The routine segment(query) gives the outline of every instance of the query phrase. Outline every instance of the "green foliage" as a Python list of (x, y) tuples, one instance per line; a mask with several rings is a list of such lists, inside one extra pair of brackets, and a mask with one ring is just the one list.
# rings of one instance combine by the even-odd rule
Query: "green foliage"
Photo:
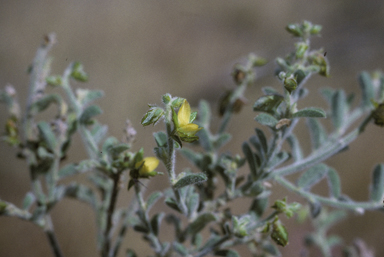
[[(261, 96), (254, 101), (253, 110), (258, 113), (255, 119), (255, 134), (242, 144), (242, 153), (236, 154), (221, 151), (233, 137), (226, 131), (231, 117), (243, 108), (245, 101), (245, 91), (253, 85), (257, 78), (256, 68), (265, 64), (265, 59), (250, 53), (245, 63), (235, 65), (233, 73), (234, 88), (227, 91), (219, 104), (220, 119), (217, 131), (212, 130), (211, 123), (214, 115), (208, 101), (200, 100), (197, 113), (192, 111), (186, 99), (166, 93), (160, 99), (162, 106), (151, 105), (140, 122), (144, 126), (164, 122), (165, 130), (153, 133), (155, 144), (154, 151), (156, 157), (145, 157), (143, 148), (137, 151), (130, 150), (136, 132), (128, 121), (123, 140), (107, 136), (107, 126), (100, 124), (96, 118), (103, 111), (93, 102), (103, 96), (102, 91), (78, 89), (75, 94), (70, 83), (74, 80), (84, 82), (89, 78), (80, 62), (71, 63), (62, 75), (50, 75), (47, 54), (54, 43), (54, 35), (49, 35), (37, 52), (31, 72), (30, 88), (25, 113), (21, 113), (15, 89), (9, 85), (0, 94), (0, 100), (5, 103), (9, 114), (2, 139), (20, 150), (19, 156), (27, 162), (32, 186), (25, 196), (20, 208), (0, 199), (0, 214), (27, 220), (41, 227), (48, 236), (56, 257), (62, 255), (49, 212), (64, 198), (75, 199), (91, 206), (96, 215), (97, 241), (100, 256), (116, 257), (128, 228), (141, 234), (156, 256), (241, 256), (232, 248), (238, 245), (246, 245), (253, 256), (281, 256), (278, 248), (288, 246), (289, 236), (280, 216), (293, 217), (296, 212), (301, 220), (311, 216), (315, 231), (307, 235), (305, 242), (308, 247), (317, 246), (325, 256), (332, 256), (332, 248), (343, 244), (340, 237), (326, 235), (329, 228), (344, 217), (347, 210), (362, 213), (366, 210), (381, 210), (384, 191), (384, 164), (377, 165), (373, 171), (369, 200), (361, 202), (355, 201), (342, 193), (339, 172), (323, 163), (329, 158), (344, 150), (361, 134), (372, 118), (381, 127), (384, 123), (384, 74), (363, 72), (359, 77), (362, 93), (361, 103), (356, 106), (352, 104), (355, 95), (347, 95), (343, 90), (323, 89), (322, 94), (328, 104), (327, 112), (317, 107), (305, 107), (298, 109), (298, 102), (310, 92), (305, 86), (311, 76), (315, 74), (328, 77), (330, 68), (322, 49), (310, 49), (310, 38), (320, 34), (321, 26), (305, 21), (300, 24), (290, 24), (285, 29), (297, 39), (293, 51), (283, 58), (278, 57), (276, 74), (281, 88), (263, 87)], [(64, 162), (73, 137), (78, 132), (89, 157), (77, 163)], [(272, 207), (268, 205), (272, 190), (270, 181), (306, 199), (303, 203), (288, 203), (286, 198), (275, 201)], [(305, 118), (312, 145), (310, 153), (304, 153), (300, 146), (302, 138), (294, 132), (295, 127), (301, 119)], [(156, 182), (159, 162), (164, 164), (169, 182), (168, 187), (162, 191), (153, 191), (150, 184), (144, 184), (146, 179)], [(116, 203), (122, 183), (126, 183), (135, 199), (127, 206), (119, 208)], [(188, 168), (179, 173), (175, 168), (177, 150), (199, 171), (193, 172)], [(57, 114), (49, 120), (37, 121), (36, 117), (55, 104), (58, 110)], [(319, 195), (312, 189), (324, 179), (328, 183), (329, 197)], [(63, 178), (72, 179), (79, 173), (86, 173), (90, 183), (77, 182), (63, 183)], [(249, 199), (246, 211), (233, 210), (230, 203), (242, 199)], [(162, 238), (163, 220), (168, 223), (166, 228), (174, 231), (172, 240)], [(332, 132), (325, 130), (321, 120), (326, 118), (331, 119), (333, 126)], [(47, 87), (64, 91), (66, 98), (58, 93), (48, 93)], [(295, 184), (286, 175), (301, 172)], [(127, 256), (138, 256), (131, 245), (125, 252)], [(153, 206), (162, 204), (164, 212), (160, 212)], [(366, 118), (357, 126), (353, 124), (362, 117)], [(326, 206), (342, 209), (329, 212)], [(150, 191), (149, 197), (144, 197), (144, 190)], [(197, 147), (192, 150), (189, 146), (191, 142)], [(348, 246), (346, 252), (353, 254)], [(239, 172), (243, 166), (246, 172)], [(42, 86), (41, 80), (48, 82)]]

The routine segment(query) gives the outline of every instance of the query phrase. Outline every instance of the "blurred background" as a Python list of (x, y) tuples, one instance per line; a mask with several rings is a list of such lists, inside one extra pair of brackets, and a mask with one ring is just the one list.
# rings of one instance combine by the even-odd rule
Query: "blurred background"
[[(90, 77), (89, 83), (72, 86), (105, 90), (105, 97), (98, 102), (105, 113), (98, 118), (102, 123), (110, 125), (109, 134), (122, 138), (125, 120), (129, 118), (138, 132), (134, 150), (144, 147), (146, 155), (152, 155), (151, 150), (155, 144), (151, 133), (163, 129), (162, 125), (142, 128), (140, 121), (148, 107), (146, 103), (161, 103), (161, 95), (168, 92), (175, 96), (186, 97), (193, 106), (198, 105), (198, 99), (203, 98), (209, 101), (213, 110), (217, 110), (217, 102), (221, 93), (234, 86), (230, 74), (234, 64), (243, 61), (250, 51), (268, 59), (270, 64), (258, 70), (261, 78), (247, 93), (249, 103), (243, 111), (231, 120), (229, 132), (236, 132), (231, 143), (223, 150), (241, 154), (241, 143), (249, 138), (258, 124), (253, 119), (256, 114), (251, 109), (253, 103), (260, 95), (262, 86), (280, 87), (274, 75), (274, 59), (292, 51), (295, 40), (284, 29), (288, 23), (306, 20), (323, 25), (322, 37), (312, 39), (312, 48), (324, 47), (331, 66), (331, 78), (315, 76), (309, 82), (310, 94), (299, 107), (310, 105), (326, 107), (325, 103), (318, 92), (318, 88), (325, 86), (344, 89), (348, 92), (360, 93), (357, 78), (361, 70), (373, 71), (384, 67), (384, 1), (334, 0), (315, 1), (301, 0), (282, 1), (278, 0), (263, 1), (241, 0), (236, 1), (208, 0), (178, 1), (174, 0), (146, 1), (131, 0), (113, 1), (60, 1), (44, 0), (28, 1), (0, 1), (0, 84), (3, 88), (8, 82), (16, 87), (21, 103), (26, 99), (28, 80), (27, 70), (44, 35), (50, 32), (56, 32), (58, 41), (50, 55), (54, 57), (52, 74), (61, 74), (67, 65), (74, 60), (82, 61)], [(372, 169), (376, 163), (384, 161), (383, 150), (384, 130), (371, 124), (364, 134), (350, 146), (349, 150), (334, 157), (326, 163), (338, 170), (341, 178), (343, 192), (356, 200), (362, 201), (367, 200)], [(94, 216), (90, 208), (75, 201), (65, 200), (53, 209), (52, 216), (58, 239), (66, 256), (97, 256)], [(0, 256), (52, 256), (45, 234), (35, 226), (14, 218), (0, 217)], [(383, 214), (376, 212), (366, 212), (364, 216), (351, 214), (331, 231), (343, 237), (346, 244), (351, 244), (354, 238), (359, 237), (366, 241), (367, 245), (375, 249), (377, 256), (384, 256), (384, 247), (382, 243), (384, 227)], [(20, 205), (25, 194), (29, 189), (29, 176), (25, 164), (15, 158), (16, 150), (0, 143), (0, 198)], [(290, 234), (290, 244), (282, 250), (283, 256), (298, 256), (303, 246), (302, 236), (312, 229), (309, 223), (299, 225), (296, 221), (283, 219)], [(144, 256), (151, 252), (147, 245), (143, 244), (139, 234), (129, 232), (123, 248), (134, 245), (139, 255)], [(75, 161), (87, 158), (82, 145), (74, 142), (68, 158)], [(289, 196), (289, 201), (303, 201), (276, 185), (273, 199)], [(149, 191), (166, 187), (167, 179), (163, 177), (149, 184)], [(132, 193), (122, 190), (119, 206), (127, 205)], [(301, 132), (304, 148), (309, 151), (308, 136)], [(6, 111), (3, 105), (0, 110), (1, 125), (5, 123)], [(178, 162), (178, 170), (188, 167), (189, 163)], [(158, 209), (167, 209), (159, 204)], [(304, 127), (299, 125), (298, 132)]]

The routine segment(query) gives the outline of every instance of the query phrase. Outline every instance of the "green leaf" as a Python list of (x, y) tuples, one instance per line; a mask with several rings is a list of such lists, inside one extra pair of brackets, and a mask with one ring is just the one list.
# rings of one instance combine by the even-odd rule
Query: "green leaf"
[(152, 193), (148, 198), (146, 204), (146, 212), (149, 212), (150, 210), (153, 206), (163, 195), (164, 194), (158, 191), (156, 191)]
[(267, 139), (264, 133), (261, 129), (257, 128), (256, 127), (255, 131), (258, 138), (258, 142), (259, 141), (262, 148), (261, 148), (264, 153), (267, 153), (268, 149), (268, 144)]
[(255, 120), (262, 125), (264, 125), (268, 126), (272, 128), (274, 128), (278, 122), (278, 120), (276, 118), (269, 114), (265, 113), (262, 113), (257, 116), (256, 116)]
[(263, 197), (265, 198), (255, 198), (252, 203), (250, 207), (249, 211), (254, 213), (256, 216), (260, 218), (264, 213), (268, 206), (269, 198), (267, 197)]
[(201, 100), (199, 104), (199, 122), (200, 126), (205, 127), (209, 126), (210, 121), (211, 117), (211, 112), (210, 107), (208, 102), (204, 100)]
[(201, 183), (207, 180), (207, 178), (206, 174), (202, 173), (199, 173), (195, 174), (190, 174), (183, 177), (176, 182), (173, 187), (177, 190), (183, 188), (183, 187), (199, 183)]
[(88, 125), (93, 118), (98, 115), (102, 113), (102, 111), (99, 106), (93, 105), (89, 106), (82, 112), (82, 113), (79, 119), (80, 123), (86, 125)]
[(327, 173), (329, 169), (326, 165), (321, 163), (310, 168), (305, 172), (301, 175), (297, 182), (297, 186), (306, 190), (307, 190), (320, 181)]
[(267, 170), (272, 170), (276, 167), (280, 165), (286, 161), (290, 158), (290, 155), (286, 152), (280, 152), (274, 156), (269, 162), (268, 165)]
[(193, 164), (197, 167), (199, 167), (201, 162), (202, 157), (200, 153), (197, 153), (190, 149), (186, 148), (180, 150), (181, 154), (186, 158)]
[(155, 132), (153, 135), (157, 144), (159, 147), (163, 147), (167, 145), (167, 136), (164, 132), (160, 131), (161, 132)]
[(336, 129), (340, 129), (343, 125), (344, 124), (346, 119), (347, 119), (348, 109), (348, 105), (346, 101), (346, 96), (344, 91), (343, 90), (339, 90), (337, 91), (336, 91), (332, 98), (332, 120), (333, 124)]
[(42, 121), (37, 124), (37, 125), (39, 132), (40, 135), (44, 141), (47, 145), (49, 149), (55, 153), (57, 149), (56, 150), (57, 144), (57, 140), (55, 135), (51, 127), (47, 122), (43, 121)]
[(203, 213), (198, 217), (191, 223), (190, 223), (188, 228), (189, 232), (189, 234), (193, 235), (198, 233), (199, 232), (209, 223), (216, 220), (216, 217), (211, 213)]
[(332, 103), (332, 99), (335, 92), (335, 90), (331, 88), (325, 87), (327, 88), (322, 88), (321, 91), (320, 91), (324, 98), (330, 106)]
[(279, 95), (279, 92), (275, 89), (271, 87), (266, 86), (268, 87), (263, 87), (262, 90), (265, 95)]
[(35, 203), (36, 199), (35, 195), (31, 192), (28, 192), (25, 196), (23, 200), (22, 205), (23, 210), (27, 210), (30, 209), (31, 206)]
[(198, 132), (199, 140), (200, 145), (204, 148), (205, 151), (209, 152), (214, 150), (213, 147), (212, 140), (211, 142), (211, 137), (209, 131), (205, 128), (204, 128)]
[(172, 244), (173, 248), (179, 255), (180, 256), (189, 256), (188, 253), (188, 249), (183, 245), (175, 241)]
[(335, 198), (337, 199), (340, 197), (341, 193), (341, 185), (339, 176), (336, 170), (332, 168), (329, 168), (327, 175), (328, 180), (328, 184), (330, 193), (330, 196)]
[(153, 233), (157, 236), (159, 232), (159, 227), (160, 229), (161, 222), (164, 216), (164, 213), (162, 212), (155, 214), (151, 220), (152, 221), (150, 221)]
[(359, 76), (359, 80), (360, 86), (362, 90), (362, 106), (366, 108), (370, 108), (372, 104), (371, 103), (371, 99), (375, 99), (375, 92), (371, 77), (368, 72), (364, 71)]
[(137, 257), (136, 253), (133, 251), (135, 250), (129, 249), (126, 250), (126, 255), (124, 256), (129, 257)]
[(72, 164), (69, 164), (60, 169), (58, 174), (60, 179), (70, 176), (74, 175), (79, 172), (77, 169), (75, 164), (71, 163)]
[(279, 245), (284, 247), (285, 246), (288, 244), (288, 233), (284, 225), (282, 224), (281, 224), (280, 220), (276, 219), (275, 220), (273, 223), (273, 227), (271, 235), (271, 238)]
[(310, 137), (311, 135), (312, 148), (314, 149), (318, 149), (327, 139), (327, 134), (324, 128), (321, 124), (317, 119), (309, 118), (307, 120), (307, 126), (309, 127)]
[(215, 257), (216, 256), (233, 257), (240, 257), (240, 256), (237, 251), (229, 249), (222, 249), (224, 250), (219, 250), (214, 252)]
[(92, 102), (104, 96), (104, 92), (100, 90), (79, 89), (78, 89), (76, 93), (77, 93), (78, 101), (80, 102), (81, 106), (86, 106)]
[(186, 203), (188, 210), (188, 216), (190, 217), (196, 213), (199, 206), (199, 194), (195, 193), (190, 193), (186, 199)]
[(253, 110), (256, 111), (265, 112), (273, 114), (284, 99), (285, 98), (279, 95), (267, 95), (261, 97), (254, 103)]
[(54, 103), (59, 104), (62, 102), (62, 99), (60, 95), (56, 94), (51, 94), (47, 95), (44, 95), (43, 97), (36, 101), (32, 103), (32, 104), (29, 108), (29, 114), (33, 116), (43, 111), (49, 107), (50, 105)]
[(325, 111), (319, 108), (311, 107), (307, 108), (305, 108), (298, 111), (291, 116), (294, 118), (304, 117), (313, 118), (325, 118), (326, 116), (326, 115)]
[(310, 210), (311, 216), (312, 218), (316, 218), (321, 212), (322, 208), (321, 203), (315, 199), (309, 199)]
[(382, 164), (378, 164), (373, 171), (370, 199), (375, 202), (379, 202), (383, 201), (384, 185), (384, 165)]
[(254, 181), (255, 180), (259, 177), (258, 170), (258, 165), (255, 153), (253, 153), (248, 143), (244, 142), (242, 145), (242, 149), (244, 154), (246, 158), (250, 168), (250, 172)]
[(231, 140), (232, 136), (231, 134), (227, 133), (224, 133), (220, 134), (213, 142), (213, 146), (215, 150), (216, 148), (216, 150), (220, 148), (224, 145)]
[(181, 213), (181, 211), (176, 201), (172, 198), (169, 197), (165, 199), (165, 201), (166, 205), (167, 205), (171, 208)]
[(74, 62), (72, 68), (71, 76), (76, 80), (82, 82), (86, 82), (88, 80), (88, 76), (83, 69), (83, 65), (79, 62)]
[(108, 130), (108, 126), (106, 125), (101, 125), (97, 122), (95, 122), (90, 130), (92, 136), (96, 144), (98, 144), (104, 139), (107, 134)]
[(303, 159), (303, 155), (300, 144), (298, 140), (295, 135), (291, 134), (287, 139), (288, 142), (291, 148), (291, 153), (295, 161), (299, 161)]

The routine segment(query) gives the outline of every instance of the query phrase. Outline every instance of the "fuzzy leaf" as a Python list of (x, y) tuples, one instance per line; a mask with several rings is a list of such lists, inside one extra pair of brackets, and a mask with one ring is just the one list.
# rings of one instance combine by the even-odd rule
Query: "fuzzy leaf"
[(224, 145), (231, 140), (232, 136), (231, 134), (227, 133), (223, 133), (221, 134), (220, 134), (218, 138), (214, 140), (213, 145), (214, 148), (217, 149), (221, 148)]
[(326, 116), (326, 115), (325, 111), (319, 108), (311, 107), (307, 108), (305, 108), (298, 111), (291, 116), (294, 118), (304, 117), (311, 118), (325, 118)]
[(215, 251), (214, 255), (216, 256), (233, 257), (240, 257), (240, 256), (237, 251), (230, 249), (225, 249), (221, 250)]
[(300, 144), (295, 135), (291, 134), (287, 139), (288, 142), (291, 148), (291, 153), (295, 161), (299, 161), (303, 159), (303, 154), (301, 149)]
[(86, 125), (96, 116), (102, 113), (102, 111), (99, 106), (93, 105), (89, 106), (82, 112), (82, 113), (79, 120), (81, 124), (85, 124)]
[(280, 165), (289, 159), (290, 155), (286, 152), (279, 152), (279, 153), (275, 155), (273, 159), (268, 163), (268, 165), (267, 169), (270, 170), (271, 170)]
[(78, 99), (80, 103), (82, 106), (86, 106), (92, 102), (104, 96), (104, 92), (100, 90), (94, 90), (82, 89), (78, 89), (77, 92)]
[(150, 210), (153, 206), (163, 195), (164, 194), (158, 191), (156, 191), (152, 193), (148, 198), (146, 204), (146, 212), (149, 212)]
[(265, 198), (255, 198), (252, 203), (250, 207), (249, 211), (255, 213), (257, 217), (261, 217), (264, 213), (267, 207), (268, 207), (268, 203), (269, 199), (268, 197), (263, 197)]
[(321, 91), (320, 91), (324, 98), (330, 106), (332, 103), (332, 98), (335, 92), (335, 90), (331, 88), (326, 87), (328, 88), (322, 88)]
[(60, 95), (56, 94), (48, 94), (50, 95), (46, 95), (41, 98), (33, 103), (29, 108), (29, 111), (31, 115), (36, 115), (36, 114), (41, 112), (48, 108), (51, 104), (55, 103), (58, 104), (62, 102), (62, 99)]
[(205, 128), (201, 128), (203, 129), (198, 132), (199, 140), (200, 145), (203, 147), (205, 151), (209, 152), (213, 150), (213, 145), (210, 138), (210, 135), (209, 131)]
[(175, 241), (171, 244), (173, 244), (173, 248), (179, 255), (180, 256), (189, 256), (188, 253), (188, 249), (183, 245)]
[(35, 203), (36, 199), (35, 195), (31, 192), (28, 192), (25, 196), (23, 200), (22, 205), (23, 210), (27, 210)]
[(341, 194), (341, 185), (339, 176), (337, 172), (333, 168), (329, 168), (327, 176), (328, 180), (328, 184), (330, 193), (330, 196), (336, 198), (337, 200), (340, 196)]
[(200, 126), (205, 127), (206, 127), (209, 125), (211, 117), (211, 112), (210, 107), (208, 102), (204, 100), (201, 100), (199, 104), (199, 120)]
[(254, 103), (253, 110), (256, 111), (271, 113), (273, 114), (277, 108), (281, 103), (284, 99), (285, 98), (279, 95), (267, 95), (261, 97)]
[(306, 190), (307, 190), (317, 183), (326, 175), (328, 171), (328, 167), (324, 164), (319, 164), (310, 168), (305, 172), (301, 175), (297, 182), (297, 186)]
[(166, 146), (167, 144), (167, 136), (164, 132), (160, 131), (161, 132), (155, 132), (153, 135), (158, 146), (161, 147)]
[(75, 164), (71, 163), (72, 164), (69, 164), (60, 169), (58, 174), (60, 179), (62, 179), (62, 178), (74, 175), (79, 172), (77, 169)]
[(309, 128), (310, 135), (311, 137), (312, 147), (313, 149), (317, 149), (325, 142), (327, 138), (327, 134), (324, 128), (318, 120), (316, 119), (309, 118), (308, 120), (307, 118), (307, 125)]
[(177, 202), (172, 198), (169, 197), (165, 199), (165, 201), (166, 205), (167, 205), (171, 208), (181, 213), (181, 211), (178, 206)]
[(255, 117), (255, 120), (262, 125), (265, 125), (271, 127), (275, 127), (278, 122), (278, 120), (276, 118), (269, 114), (265, 113), (262, 113)]
[(191, 193), (186, 200), (186, 204), (188, 209), (188, 214), (189, 216), (194, 215), (194, 214), (197, 210), (199, 206), (199, 194), (195, 193)]
[(242, 149), (245, 156), (249, 165), (251, 174), (253, 179), (255, 180), (257, 179), (259, 174), (258, 173), (257, 169), (258, 169), (257, 159), (256, 158), (255, 153), (253, 153), (248, 143), (244, 142), (242, 145)]
[(56, 151), (57, 143), (56, 137), (51, 127), (47, 122), (43, 121), (42, 121), (37, 124), (37, 125), (39, 132), (45, 142), (50, 150), (54, 152)]
[(197, 153), (190, 149), (186, 148), (180, 150), (181, 154), (186, 158), (192, 163), (196, 166), (199, 167), (199, 166), (201, 162), (201, 154)]
[(333, 95), (332, 100), (332, 120), (333, 124), (336, 129), (340, 129), (343, 125), (346, 119), (347, 119), (348, 105), (346, 101), (346, 96), (344, 91), (343, 90), (339, 90)]
[(95, 122), (92, 127), (90, 131), (93, 138), (96, 144), (98, 144), (104, 139), (107, 134), (108, 130), (108, 126), (106, 125), (101, 125), (97, 122)]
[(371, 77), (368, 72), (364, 71), (359, 76), (359, 80), (360, 86), (362, 90), (362, 103), (363, 107), (371, 107), (371, 99), (375, 99), (375, 92)]
[(152, 221), (150, 221), (153, 232), (156, 236), (158, 235), (160, 226), (161, 224), (161, 222), (164, 216), (164, 213), (162, 212), (155, 214), (151, 220)]
[(384, 186), (384, 165), (382, 164), (380, 164), (376, 166), (373, 172), (371, 188), (371, 192), (370, 197), (371, 200), (376, 202), (380, 202), (383, 200)]
[(265, 152), (263, 153), (267, 153), (268, 149), (268, 144), (267, 139), (264, 133), (261, 129), (256, 128), (255, 131), (258, 138), (263, 151)]
[(262, 90), (265, 95), (279, 95), (279, 92), (273, 88), (272, 87), (268, 87), (267, 85), (267, 87), (263, 87)]
[(217, 220), (216, 219), (216, 217), (211, 213), (203, 213), (191, 223), (190, 224), (188, 228), (191, 235), (193, 235), (197, 233), (203, 229), (209, 222)]
[(176, 182), (176, 184), (174, 184), (174, 188), (177, 190), (183, 188), (183, 187), (199, 183), (201, 183), (207, 180), (207, 178), (206, 174), (202, 173), (199, 173), (195, 174), (190, 174), (183, 177)]

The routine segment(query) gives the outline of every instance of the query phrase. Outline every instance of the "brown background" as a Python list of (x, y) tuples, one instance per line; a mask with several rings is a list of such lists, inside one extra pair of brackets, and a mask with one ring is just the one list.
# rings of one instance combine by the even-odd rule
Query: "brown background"
[[(167, 92), (187, 98), (195, 107), (201, 97), (209, 100), (213, 108), (223, 90), (233, 85), (229, 74), (233, 65), (252, 51), (272, 61), (260, 72), (266, 76), (246, 92), (250, 103), (245, 110), (233, 119), (229, 130), (236, 133), (231, 144), (224, 150), (241, 154), (241, 143), (252, 135), (256, 123), (253, 119), (255, 115), (251, 110), (252, 103), (261, 95), (260, 86), (280, 86), (273, 76), (273, 59), (292, 50), (294, 41), (283, 29), (289, 22), (299, 22), (305, 19), (323, 25), (322, 37), (313, 40), (312, 47), (324, 46), (331, 65), (331, 78), (327, 79), (316, 76), (308, 83), (311, 93), (300, 106), (315, 105), (325, 107), (325, 103), (319, 95), (317, 89), (322, 86), (343, 87), (346, 91), (360, 93), (356, 77), (361, 70), (371, 70), (384, 68), (384, 1), (343, 0), (311, 1), (306, 0), (234, 1), (213, 0), (175, 1), (166, 0), (150, 1), (62, 1), (41, 0), (37, 1), (0, 1), (0, 86), (10, 82), (16, 87), (22, 102), (26, 97), (28, 78), (26, 71), (44, 34), (51, 32), (57, 32), (58, 43), (51, 53), (54, 58), (53, 73), (61, 73), (71, 60), (81, 60), (90, 76), (89, 83), (80, 86), (105, 90), (106, 97), (99, 101), (104, 113), (99, 119), (110, 126), (110, 134), (120, 138), (125, 119), (129, 118), (139, 132), (134, 151), (144, 146), (147, 155), (151, 155), (150, 149), (155, 145), (151, 133), (164, 128), (160, 125), (154, 128), (142, 128), (139, 121), (147, 108), (147, 103), (160, 103), (161, 95)], [(362, 201), (367, 198), (372, 169), (376, 163), (383, 162), (383, 129), (369, 125), (366, 132), (350, 146), (350, 150), (331, 159), (327, 163), (338, 170), (342, 180), (343, 191), (354, 199)], [(65, 200), (53, 210), (53, 220), (59, 240), (66, 256), (96, 256), (95, 241), (94, 215), (88, 207), (74, 201)], [(0, 217), (0, 256), (52, 256), (45, 235), (35, 226), (14, 218)], [(30, 184), (25, 164), (14, 159), (16, 151), (1, 143), (0, 148), (0, 198), (19, 205)], [(352, 214), (331, 231), (344, 237), (346, 243), (351, 243), (354, 237), (362, 237), (370, 247), (374, 247), (378, 256), (384, 256), (384, 248), (382, 242), (384, 227), (382, 213), (368, 212), (363, 216)], [(284, 256), (298, 256), (302, 245), (301, 237), (310, 228), (309, 224), (297, 225), (294, 220), (285, 221), (290, 234), (290, 244), (283, 250)], [(135, 245), (140, 257), (150, 252), (149, 247), (142, 243), (138, 234), (128, 233), (124, 246)], [(83, 147), (75, 142), (70, 158), (77, 161), (86, 158)], [(164, 177), (150, 183), (149, 190), (165, 188), (167, 181)], [(276, 186), (274, 198), (282, 198), (288, 194), (291, 200), (302, 201)], [(131, 193), (124, 192), (118, 203), (122, 206), (127, 205)], [(1, 107), (0, 122), (4, 124), (5, 108)], [(178, 165), (179, 170), (190, 164), (183, 162)], [(303, 133), (303, 141), (308, 141), (308, 136)], [(160, 203), (157, 208), (165, 209)], [(308, 151), (308, 144), (303, 143)]]

